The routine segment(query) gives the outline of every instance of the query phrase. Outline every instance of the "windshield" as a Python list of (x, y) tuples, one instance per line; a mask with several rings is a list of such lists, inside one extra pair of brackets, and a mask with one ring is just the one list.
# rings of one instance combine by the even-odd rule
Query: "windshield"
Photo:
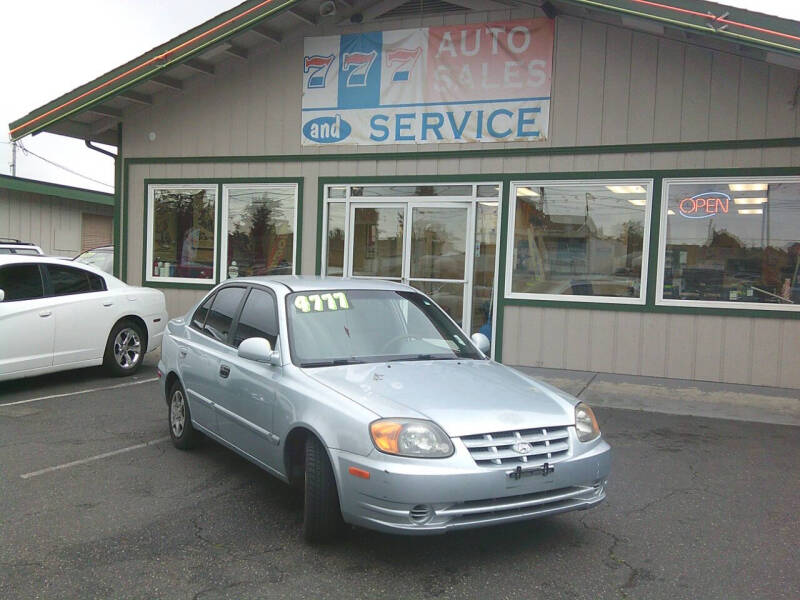
[(287, 299), (288, 330), (293, 362), (302, 367), (312, 367), (399, 360), (483, 359), (483, 357), (444, 313), (425, 297), (418, 293), (386, 290), (333, 290), (290, 294)]
[(77, 262), (98, 267), (102, 270), (110, 273), (113, 268), (113, 253), (105, 251), (100, 251), (91, 250), (83, 252), (74, 259)]

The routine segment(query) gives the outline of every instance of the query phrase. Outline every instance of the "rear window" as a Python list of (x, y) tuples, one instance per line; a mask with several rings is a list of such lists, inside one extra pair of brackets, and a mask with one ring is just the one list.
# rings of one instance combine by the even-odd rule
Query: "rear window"
[(21, 265), (10, 265), (0, 268), (0, 289), (4, 290), (5, 295), (4, 302), (40, 298), (44, 296), (42, 279), (39, 266), (35, 264), (25, 264)]
[(58, 296), (86, 293), (94, 291), (101, 291), (105, 289), (105, 285), (103, 279), (97, 275), (83, 270), (65, 266), (55, 265), (47, 265), (48, 269), (53, 295)]

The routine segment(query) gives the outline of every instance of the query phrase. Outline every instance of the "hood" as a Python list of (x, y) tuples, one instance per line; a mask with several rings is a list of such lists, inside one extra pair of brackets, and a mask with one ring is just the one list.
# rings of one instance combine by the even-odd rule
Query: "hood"
[(306, 369), (305, 373), (320, 383), (349, 398), (381, 416), (430, 419), (440, 425), (451, 437), (532, 428), (573, 425), (575, 400), (566, 394), (502, 365), (488, 361), (466, 360), (448, 361), (421, 361), (363, 364)]

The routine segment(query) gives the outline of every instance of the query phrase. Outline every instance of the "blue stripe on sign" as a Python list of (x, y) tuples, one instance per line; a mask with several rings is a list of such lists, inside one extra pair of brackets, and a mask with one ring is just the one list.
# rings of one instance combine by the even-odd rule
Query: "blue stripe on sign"
[(363, 108), (377, 108), (380, 104), (381, 67), (382, 59), (382, 32), (372, 32), (361, 34), (347, 34), (340, 37), (339, 75), (338, 88), (338, 109)]
[(484, 104), (536, 101), (549, 101), (551, 97), (532, 97), (530, 98), (515, 98), (491, 100), (460, 101), (448, 102), (411, 103), (407, 104), (392, 104), (377, 106), (359, 106), (355, 107), (347, 106), (316, 108), (306, 108), (302, 109), (303, 112), (324, 111), (332, 111), (341, 108), (403, 108), (433, 106), (450, 106), (459, 105)]

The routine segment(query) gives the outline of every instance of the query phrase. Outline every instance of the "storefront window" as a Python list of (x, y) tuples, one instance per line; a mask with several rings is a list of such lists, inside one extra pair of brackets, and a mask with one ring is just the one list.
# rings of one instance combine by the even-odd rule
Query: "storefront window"
[(636, 303), (644, 303), (648, 218), (651, 182), (641, 181), (531, 183), (517, 184), (512, 187), (513, 209), (513, 233), (510, 237), (509, 270), (510, 295), (519, 297)]
[(756, 304), (775, 309), (791, 309), (800, 305), (800, 179), (674, 180), (664, 182), (664, 219), (666, 230), (662, 242), (661, 265), (661, 303), (729, 303), (735, 307), (751, 307)]
[(223, 250), (225, 270), (222, 279), (248, 276), (292, 274), (294, 255), (294, 224), (298, 187), (294, 184), (270, 185), (229, 185), (224, 187), (223, 221), (224, 225), (223, 235), (225, 239)]
[(156, 187), (151, 185), (148, 215), (148, 281), (159, 280), (192, 281), (213, 282), (215, 278), (216, 235), (215, 230), (217, 193), (215, 187), (182, 186)]

